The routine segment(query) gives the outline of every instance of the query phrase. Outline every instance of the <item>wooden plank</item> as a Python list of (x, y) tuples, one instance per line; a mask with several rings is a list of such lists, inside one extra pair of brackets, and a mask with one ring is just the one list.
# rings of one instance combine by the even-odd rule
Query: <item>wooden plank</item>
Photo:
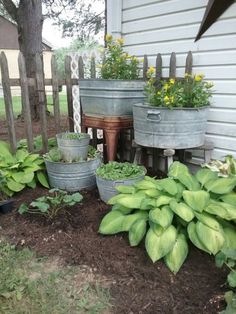
[(69, 120), (69, 129), (72, 133), (74, 131), (74, 127), (73, 112), (73, 103), (72, 88), (71, 69), (71, 58), (70, 56), (66, 56), (65, 61), (65, 76), (67, 95), (68, 116)]
[(39, 102), (39, 110), (41, 131), (43, 147), (43, 152), (47, 152), (48, 150), (47, 126), (46, 100), (45, 87), (44, 83), (43, 64), (42, 59), (40, 55), (41, 54), (36, 54), (35, 58), (36, 64), (36, 84)]
[[(11, 78), (10, 81), (10, 86), (20, 86), (20, 79), (18, 78)], [(35, 86), (35, 80), (32, 78), (27, 78), (28, 82), (28, 86)], [(44, 82), (45, 82), (45, 86), (52, 86), (52, 79), (45, 79)], [(58, 81), (58, 85), (66, 85), (66, 80), (61, 79), (59, 80)], [(71, 84), (74, 85), (78, 85), (79, 80), (77, 79), (71, 79)]]
[(78, 63), (79, 75), (79, 79), (84, 79), (84, 64), (82, 56), (80, 56), (79, 59)]
[(147, 75), (148, 65), (148, 60), (147, 55), (144, 55), (143, 68), (143, 78), (146, 79), (147, 79)]
[(20, 52), (19, 51), (18, 60), (18, 64), (20, 77), (21, 91), (21, 97), (23, 113), (24, 122), (26, 134), (28, 150), (29, 152), (33, 152), (34, 150), (34, 146), (33, 133), (32, 124), (31, 111), (29, 97), (28, 83), (26, 69), (25, 64), (25, 60), (22, 53)]
[(157, 82), (160, 82), (161, 81), (162, 73), (162, 57), (160, 53), (158, 53), (156, 59), (156, 78)]
[(193, 52), (189, 51), (186, 59), (185, 72), (186, 73), (190, 74), (192, 73), (192, 69), (193, 59), (192, 53)]
[(171, 53), (170, 61), (169, 76), (171, 78), (175, 78), (176, 76), (176, 53), (174, 52)]
[(4, 96), (5, 107), (7, 124), (10, 145), (12, 153), (16, 152), (17, 143), (15, 129), (13, 108), (11, 90), (10, 86), (9, 73), (8, 64), (6, 56), (4, 52), (1, 52), (0, 59), (1, 70), (2, 84)]
[(96, 56), (92, 55), (90, 65), (90, 77), (92, 78), (96, 78), (96, 70), (95, 57)]
[(52, 82), (52, 86), (53, 100), (54, 116), (55, 120), (55, 124), (56, 132), (59, 133), (60, 131), (60, 112), (59, 97), (59, 93), (58, 74), (58, 70), (57, 66), (56, 57), (54, 54), (51, 59), (51, 64)]

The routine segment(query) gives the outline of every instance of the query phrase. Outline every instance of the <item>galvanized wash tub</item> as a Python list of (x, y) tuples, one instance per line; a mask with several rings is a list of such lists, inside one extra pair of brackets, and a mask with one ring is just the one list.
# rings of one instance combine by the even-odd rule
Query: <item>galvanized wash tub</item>
[(83, 79), (79, 81), (80, 93), (82, 109), (84, 114), (93, 115), (117, 116), (132, 115), (133, 113), (132, 108), (133, 104), (144, 101), (144, 94), (143, 94), (145, 83), (143, 80), (114, 80), (92, 79)]
[(46, 167), (48, 175), (50, 187), (54, 187), (71, 192), (78, 191), (82, 189), (91, 189), (96, 187), (96, 183), (95, 172), (97, 168), (101, 165), (101, 156), (97, 157), (97, 158), (87, 161), (69, 163), (61, 162), (56, 162), (45, 160)]
[(120, 180), (122, 179), (116, 180), (108, 180), (96, 175), (96, 181), (99, 192), (100, 197), (106, 204), (110, 198), (118, 194), (118, 192), (115, 188), (116, 186), (123, 185), (132, 185), (135, 183), (144, 179), (145, 174), (137, 177), (136, 178), (126, 179)]
[(85, 133), (82, 133), (83, 138), (75, 138), (69, 139), (71, 138), (66, 138), (66, 136), (75, 135), (78, 133), (69, 132), (65, 132), (65, 133), (56, 134), (57, 142), (59, 150), (62, 156), (63, 160), (70, 162), (76, 159), (80, 158), (84, 160), (86, 160), (88, 153), (89, 146), (90, 140), (90, 135)]
[(203, 145), (207, 123), (207, 116), (209, 107), (193, 108), (176, 108), (170, 109), (150, 106), (145, 104), (136, 104), (133, 106), (134, 128), (134, 132), (135, 142), (140, 145), (149, 147), (162, 148), (183, 149), (197, 147)]

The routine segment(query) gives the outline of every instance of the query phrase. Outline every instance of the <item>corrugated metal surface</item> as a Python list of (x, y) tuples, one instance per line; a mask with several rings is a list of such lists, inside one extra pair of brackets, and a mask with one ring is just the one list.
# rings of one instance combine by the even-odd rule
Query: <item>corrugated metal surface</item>
[(236, 40), (236, 3), (233, 4), (208, 30), (198, 42), (193, 42), (197, 34), (208, 0), (123, 0), (122, 19), (122, 36), (124, 37), (126, 48), (129, 53), (141, 57), (146, 53), (149, 57), (149, 65), (155, 65), (155, 57), (157, 53), (161, 53), (163, 57), (163, 76), (168, 76), (169, 59), (172, 51), (176, 52), (177, 58), (177, 76), (183, 76), (186, 57), (186, 54), (190, 49), (193, 53), (193, 72), (198, 73), (205, 73), (206, 79), (214, 82), (214, 94), (212, 100), (212, 108), (210, 109), (208, 126), (207, 131), (207, 139), (213, 141), (215, 145), (213, 158), (221, 158), (227, 154), (234, 154), (236, 158)]

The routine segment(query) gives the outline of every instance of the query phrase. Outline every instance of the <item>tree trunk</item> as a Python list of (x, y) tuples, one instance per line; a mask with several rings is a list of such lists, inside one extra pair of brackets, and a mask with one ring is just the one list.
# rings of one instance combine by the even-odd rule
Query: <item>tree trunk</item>
[[(38, 52), (42, 56), (43, 47), (42, 44), (42, 27), (43, 23), (42, 8), (42, 0), (20, 0), (19, 6), (17, 10), (18, 37), (20, 50), (23, 54), (25, 58), (26, 66), (27, 77), (35, 79), (36, 75), (36, 69), (35, 56)], [(35, 87), (30, 87), (29, 91), (32, 117), (35, 119), (39, 119), (39, 107), (37, 93)]]

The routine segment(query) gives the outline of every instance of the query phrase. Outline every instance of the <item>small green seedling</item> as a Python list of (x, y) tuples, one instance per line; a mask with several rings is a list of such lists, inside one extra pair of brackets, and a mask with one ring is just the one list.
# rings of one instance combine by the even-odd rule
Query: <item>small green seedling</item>
[(40, 197), (33, 201), (28, 205), (24, 203), (19, 207), (18, 212), (21, 214), (29, 213), (36, 214), (41, 214), (48, 217), (50, 219), (54, 219), (61, 211), (66, 210), (66, 208), (74, 205), (80, 202), (83, 198), (83, 197), (79, 192), (71, 194), (69, 194), (65, 191), (58, 189), (54, 188), (54, 189), (49, 190), (50, 195)]

